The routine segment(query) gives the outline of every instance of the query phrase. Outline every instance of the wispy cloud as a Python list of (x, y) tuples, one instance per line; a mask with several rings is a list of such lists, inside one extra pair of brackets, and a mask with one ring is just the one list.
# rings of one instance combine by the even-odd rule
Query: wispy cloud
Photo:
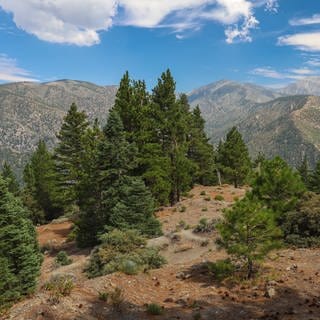
[(91, 46), (100, 42), (99, 32), (109, 30), (113, 25), (142, 27), (146, 28), (156, 28), (163, 27), (172, 29), (181, 36), (181, 31), (200, 28), (205, 23), (212, 21), (222, 24), (225, 30), (227, 44), (237, 41), (251, 41), (250, 31), (258, 26), (258, 21), (254, 14), (257, 6), (264, 6), (269, 11), (277, 12), (278, 2), (274, 0), (138, 0), (57, 0), (53, 1), (31, 0), (0, 0), (0, 6), (6, 11), (12, 13), (15, 24), (26, 32), (33, 34), (42, 40), (57, 43), (74, 44), (80, 46)]
[(305, 67), (299, 68), (295, 68), (282, 71), (279, 71), (269, 66), (265, 67), (262, 67), (256, 68), (250, 71), (249, 73), (253, 75), (260, 76), (267, 78), (282, 80), (300, 80), (307, 77), (311, 76), (315, 76), (320, 74), (320, 71), (311, 69)]
[(314, 14), (313, 16), (305, 18), (296, 18), (289, 21), (290, 25), (295, 26), (311, 25), (316, 24), (320, 24), (320, 14)]
[(279, 8), (279, 4), (277, 0), (267, 0), (266, 3), (265, 10), (271, 12), (277, 13)]
[(300, 50), (305, 51), (313, 52), (320, 51), (320, 31), (318, 32), (310, 32), (300, 33), (289, 35), (288, 35), (278, 38), (278, 44), (281, 45), (293, 46)]
[(16, 60), (11, 58), (4, 54), (0, 54), (0, 81), (9, 82), (13, 82), (28, 81), (37, 82), (38, 80), (34, 78), (30, 72), (20, 67), (18, 67), (17, 62)]

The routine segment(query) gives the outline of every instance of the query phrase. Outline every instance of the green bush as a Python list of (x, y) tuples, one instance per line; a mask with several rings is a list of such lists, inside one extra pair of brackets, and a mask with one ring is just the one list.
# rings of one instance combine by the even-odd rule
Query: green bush
[(50, 296), (49, 300), (52, 304), (56, 304), (60, 302), (61, 297), (62, 297), (70, 295), (72, 290), (74, 286), (74, 281), (72, 276), (68, 275), (62, 275), (64, 274), (60, 275), (56, 275), (52, 276), (50, 280), (44, 285), (45, 290), (50, 291)]
[(155, 303), (152, 303), (147, 305), (147, 313), (148, 313), (152, 315), (159, 315), (163, 314), (163, 308), (159, 305)]
[(219, 194), (215, 196), (214, 200), (219, 201), (224, 201), (224, 197), (221, 195)]
[(208, 196), (203, 199), (206, 201), (211, 201), (211, 197), (209, 196)]
[(185, 212), (186, 212), (187, 209), (186, 206), (182, 206), (179, 208), (179, 212), (182, 212), (180, 213)]
[(109, 294), (108, 292), (100, 292), (98, 293), (99, 295), (99, 300), (106, 302), (108, 300)]
[(116, 287), (113, 292), (111, 292), (109, 293), (109, 297), (110, 303), (115, 310), (120, 311), (122, 305), (124, 301), (124, 296), (122, 288)]
[(139, 271), (139, 267), (136, 262), (135, 262), (131, 260), (126, 260), (122, 261), (122, 262), (119, 270), (128, 275), (134, 275), (138, 273)]
[(310, 192), (305, 194), (298, 204), (296, 210), (288, 213), (284, 216), (283, 222), (281, 226), (284, 234), (285, 241), (289, 244), (299, 247), (309, 247), (320, 246), (320, 195)]
[(225, 259), (227, 260), (219, 260), (214, 263), (209, 263), (208, 265), (209, 271), (213, 273), (216, 279), (220, 281), (231, 276), (235, 271), (235, 267), (232, 263), (230, 259)]
[(72, 263), (72, 259), (68, 257), (67, 253), (64, 251), (60, 251), (57, 255), (55, 259), (55, 263), (58, 265), (63, 266), (68, 265)]
[(200, 194), (202, 196), (206, 195), (206, 191), (201, 191)]
[(195, 227), (194, 232), (197, 233), (203, 233), (212, 232), (215, 228), (216, 220), (207, 221), (209, 220), (206, 218), (201, 218), (199, 221), (198, 225)]
[(147, 270), (161, 267), (165, 263), (165, 259), (159, 255), (159, 250), (154, 248), (146, 248), (146, 239), (143, 237), (135, 230), (119, 231), (121, 230), (114, 230), (105, 234), (101, 238), (102, 244), (94, 249), (91, 255), (88, 267), (85, 269), (89, 277), (94, 277), (112, 273), (117, 271), (121, 271), (130, 274), (135, 274), (142, 270)]
[(203, 207), (201, 211), (203, 212), (207, 212), (208, 210), (207, 206), (206, 208), (205, 206), (204, 209)]

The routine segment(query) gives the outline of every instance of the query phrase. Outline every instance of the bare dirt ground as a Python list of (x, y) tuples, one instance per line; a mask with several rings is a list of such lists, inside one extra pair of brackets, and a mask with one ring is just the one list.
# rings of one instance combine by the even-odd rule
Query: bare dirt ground
[[(151, 240), (149, 244), (159, 246), (163, 255), (167, 258), (168, 264), (160, 269), (131, 276), (119, 273), (88, 280), (83, 271), (89, 256), (89, 251), (77, 249), (74, 243), (67, 243), (66, 238), (72, 227), (70, 222), (46, 225), (38, 228), (40, 246), (52, 244), (58, 249), (66, 250), (73, 261), (71, 265), (55, 268), (54, 263), (55, 251), (45, 255), (38, 291), (35, 295), (16, 304), (4, 319), (31, 320), (54, 319), (60, 320), (123, 319), (167, 319), (248, 320), (252, 319), (283, 320), (320, 320), (320, 249), (281, 250), (270, 254), (263, 266), (263, 274), (256, 280), (250, 282), (232, 283), (233, 282), (220, 283), (205, 269), (206, 261), (215, 261), (225, 257), (225, 253), (217, 250), (214, 241), (217, 234), (196, 234), (191, 231), (203, 216), (212, 220), (221, 217), (223, 208), (230, 206), (234, 200), (244, 195), (245, 189), (235, 189), (231, 186), (213, 187), (196, 186), (187, 197), (174, 207), (164, 208), (156, 214), (163, 224), (164, 236)], [(43, 289), (43, 285), (53, 274), (71, 274), (75, 280), (75, 286), (70, 295), (61, 299), (60, 303), (54, 305), (48, 301), (49, 293)], [(121, 288), (123, 293), (123, 301), (120, 310), (115, 310), (109, 303), (99, 300), (99, 292), (112, 292), (116, 287)], [(150, 303), (157, 303), (163, 307), (163, 315), (155, 316), (146, 314), (146, 305)], [(217, 194), (224, 196), (224, 201), (213, 200)], [(178, 227), (183, 219), (185, 228)], [(272, 297), (265, 296), (268, 291), (272, 293)]]

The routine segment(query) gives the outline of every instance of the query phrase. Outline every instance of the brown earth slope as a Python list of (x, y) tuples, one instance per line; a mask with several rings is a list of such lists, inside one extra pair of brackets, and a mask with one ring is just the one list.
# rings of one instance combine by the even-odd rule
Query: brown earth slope
[[(225, 257), (225, 252), (217, 250), (214, 241), (216, 234), (196, 234), (191, 231), (202, 216), (211, 219), (220, 217), (223, 208), (230, 206), (234, 200), (244, 195), (245, 189), (235, 189), (231, 186), (215, 187), (207, 187), (197, 186), (191, 191), (189, 196), (174, 207), (164, 208), (156, 214), (163, 224), (164, 236), (150, 241), (151, 245), (157, 245), (162, 248), (162, 254), (168, 259), (168, 264), (160, 269), (131, 276), (119, 273), (88, 280), (82, 270), (88, 261), (89, 251), (77, 249), (73, 243), (67, 243), (66, 238), (73, 225), (68, 221), (39, 227), (38, 231), (40, 244), (66, 250), (73, 260), (72, 265), (54, 268), (54, 251), (45, 255), (39, 287), (35, 295), (15, 305), (6, 317), (8, 319), (28, 319), (32, 320), (49, 319), (65, 320), (74, 319), (176, 319), (245, 320), (254, 319), (291, 320), (298, 319), (315, 320), (320, 319), (320, 250), (283, 250), (270, 254), (263, 266), (264, 273), (258, 280), (237, 284), (217, 282), (206, 270), (205, 261), (213, 261)], [(75, 287), (69, 296), (62, 298), (59, 304), (49, 304), (49, 293), (43, 289), (43, 285), (53, 274), (71, 274), (75, 280)], [(124, 300), (119, 311), (115, 310), (106, 302), (99, 300), (99, 292), (110, 292), (117, 287), (122, 289)], [(162, 316), (152, 316), (147, 314), (145, 305), (154, 302), (165, 308)], [(226, 201), (213, 200), (217, 194), (222, 195)], [(267, 291), (273, 293), (271, 298), (266, 296)]]

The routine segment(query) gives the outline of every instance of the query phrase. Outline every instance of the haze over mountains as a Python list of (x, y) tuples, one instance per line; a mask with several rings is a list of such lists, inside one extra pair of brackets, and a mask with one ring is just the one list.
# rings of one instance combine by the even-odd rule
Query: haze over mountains
[[(313, 167), (320, 154), (320, 98), (312, 96), (320, 94), (320, 78), (314, 77), (299, 81), (281, 90), (277, 91), (251, 84), (246, 84), (225, 80), (216, 82), (192, 91), (188, 96), (192, 106), (199, 105), (206, 122), (207, 133), (214, 143), (218, 142), (232, 126), (237, 125), (242, 133), (253, 157), (260, 151), (265, 153), (269, 157), (279, 155), (283, 157), (292, 165), (298, 165), (305, 154)], [(35, 146), (40, 138), (45, 140), (52, 149), (64, 115), (73, 101), (77, 104), (80, 110), (85, 110), (91, 120), (98, 118), (103, 121), (113, 104), (117, 88), (116, 86), (99, 86), (87, 82), (68, 80), (62, 80), (41, 84), (24, 82), (0, 85), (0, 162), (7, 160), (20, 171), (29, 155), (34, 150)]]

